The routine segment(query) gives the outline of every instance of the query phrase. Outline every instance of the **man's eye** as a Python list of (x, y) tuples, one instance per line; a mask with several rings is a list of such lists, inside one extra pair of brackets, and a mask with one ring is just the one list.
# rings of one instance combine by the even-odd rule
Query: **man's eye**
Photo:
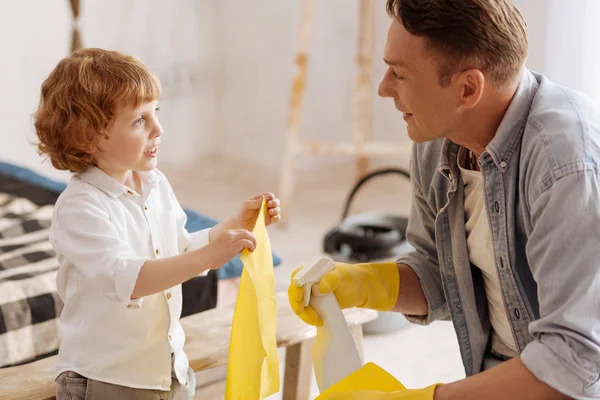
[(392, 76), (396, 79), (398, 80), (402, 80), (405, 78), (399, 75), (392, 69), (391, 72)]

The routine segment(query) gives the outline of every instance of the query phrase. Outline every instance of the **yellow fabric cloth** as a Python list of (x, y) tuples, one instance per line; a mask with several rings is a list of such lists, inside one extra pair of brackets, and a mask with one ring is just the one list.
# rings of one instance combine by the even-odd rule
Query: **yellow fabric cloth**
[(274, 289), (273, 263), (270, 243), (265, 224), (266, 204), (263, 200), (263, 204), (253, 231), (257, 244), (253, 253), (245, 249), (241, 255), (243, 270), (233, 318), (226, 383), (226, 400), (262, 399), (280, 391), (279, 362), (276, 339), (276, 303)]
[(348, 393), (367, 391), (392, 392), (406, 389), (403, 385), (385, 370), (373, 363), (368, 363), (356, 371), (329, 388), (318, 396), (315, 400), (323, 400), (337, 398), (344, 398), (343, 392), (347, 395), (352, 396)]
[(436, 388), (441, 384), (436, 384), (422, 389), (410, 389), (395, 391), (385, 391), (363, 390), (356, 391), (334, 392), (331, 393), (322, 397), (318, 397), (318, 400), (434, 400), (435, 392)]

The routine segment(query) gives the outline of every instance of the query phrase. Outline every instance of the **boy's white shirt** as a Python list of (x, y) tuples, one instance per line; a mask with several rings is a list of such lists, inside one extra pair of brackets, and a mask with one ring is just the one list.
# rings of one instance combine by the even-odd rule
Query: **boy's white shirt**
[(50, 236), (50, 240), (56, 251), (60, 267), (57, 274), (57, 291), (64, 304), (59, 323), (59, 329), (62, 340), (57, 359), (56, 377), (63, 371), (72, 370), (88, 378), (135, 388), (169, 390), (171, 383), (171, 352), (174, 358), (173, 365), (178, 381), (185, 385), (188, 360), (183, 350), (185, 336), (179, 321), (182, 305), (182, 291), (179, 285), (159, 293), (134, 300), (130, 299), (140, 270), (146, 260), (172, 256), (208, 245), (209, 229), (189, 234), (185, 228), (186, 216), (164, 175), (157, 170), (141, 173), (142, 193), (138, 194), (110, 177), (98, 168), (92, 168), (83, 173), (75, 175), (57, 201), (54, 212)]

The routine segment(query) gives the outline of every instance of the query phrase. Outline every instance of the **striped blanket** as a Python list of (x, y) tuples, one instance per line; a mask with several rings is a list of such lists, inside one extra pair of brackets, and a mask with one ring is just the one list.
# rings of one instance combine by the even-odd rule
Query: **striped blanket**
[(11, 366), (55, 354), (59, 345), (57, 323), (62, 307), (62, 303), (57, 295), (55, 279), (58, 263), (48, 237), (53, 208), (53, 197), (36, 189), (29, 191), (28, 195), (44, 194), (36, 198), (37, 202), (22, 196), (18, 188), (24, 189), (18, 182), (6, 179), (2, 181), (0, 196), (0, 367)]

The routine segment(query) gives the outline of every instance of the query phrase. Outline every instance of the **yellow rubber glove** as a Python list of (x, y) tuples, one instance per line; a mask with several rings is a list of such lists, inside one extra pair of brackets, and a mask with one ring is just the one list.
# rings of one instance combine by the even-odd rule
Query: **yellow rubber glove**
[[(369, 263), (355, 264), (335, 263), (334, 269), (323, 276), (318, 285), (318, 289), (321, 293), (326, 294), (333, 292), (342, 309), (357, 307), (385, 311), (391, 310), (395, 306), (398, 297), (400, 282), (399, 272), (397, 264), (393, 262), (385, 263)], [(321, 318), (311, 306), (305, 307), (303, 303), (304, 292), (302, 287), (294, 286), (293, 277), (302, 267), (293, 272), (292, 279), (288, 291), (288, 295), (291, 307), (300, 318), (310, 325), (322, 326), (323, 322)]]
[(423, 389), (413, 390), (408, 389), (406, 390), (390, 392), (366, 391), (357, 391), (341, 393), (333, 393), (319, 397), (319, 400), (323, 399), (324, 400), (434, 400), (435, 389), (441, 384), (434, 384)]

